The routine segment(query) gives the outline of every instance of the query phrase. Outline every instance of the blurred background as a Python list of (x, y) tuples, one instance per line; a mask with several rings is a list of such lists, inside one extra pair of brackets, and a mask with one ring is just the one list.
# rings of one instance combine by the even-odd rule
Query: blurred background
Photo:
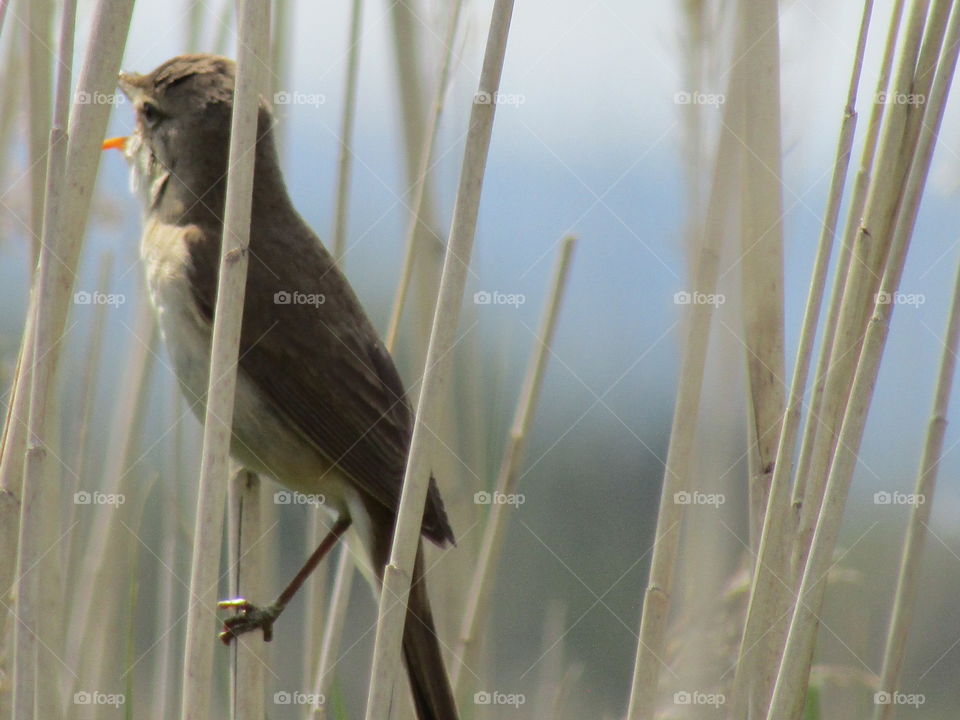
[[(689, 272), (688, 220), (699, 206), (712, 148), (695, 148), (687, 113), (697, 103), (704, 138), (716, 130), (729, 70), (719, 62), (731, 21), (725, 12), (707, 12), (706, 33), (692, 34), (689, 19), (702, 2), (529, 0), (516, 5), (483, 194), (474, 257), (456, 354), (450, 425), (437, 452), (442, 486), (460, 546), (442, 557), (431, 591), (443, 633), (452, 640), (484, 523), (473, 493), (492, 487), (562, 237), (573, 234), (579, 241), (519, 485), (524, 502), (513, 509), (484, 640), (483, 670), (466, 681), (474, 692), (524, 693), (529, 706), (498, 709), (494, 716), (528, 717), (545, 677), (568, 679), (564, 703), (571, 717), (621, 717), (626, 707), (672, 412)], [(957, 186), (960, 181), (960, 118), (954, 101), (946, 119), (902, 285), (917, 301), (897, 307), (847, 512), (837, 579), (830, 586), (816, 660), (825, 669), (822, 691), (839, 709), (871, 692), (862, 678), (878, 673), (882, 641), (909, 506), (876, 504), (875, 492), (910, 491), (919, 460), (960, 246)], [(398, 66), (389, 2), (368, 2), (364, 7), (345, 270), (381, 332), (385, 330), (402, 257), (411, 191), (405, 163), (402, 72), (419, 72), (425, 86), (415, 104), (427, 111), (450, 9), (441, 1), (409, 3), (418, 57), (412, 66)], [(788, 373), (792, 367), (862, 7), (856, 2), (781, 2), (787, 346)], [(744, 368), (737, 295), (739, 254), (727, 247), (721, 261), (721, 291), (729, 292), (714, 324), (697, 449), (697, 485), (723, 494), (723, 504), (691, 508), (685, 532), (696, 572), (678, 588), (687, 612), (735, 587), (747, 551)], [(324, 240), (331, 235), (347, 53), (350, 3), (282, 3), (273, 87), (283, 169), (297, 208)], [(104, 154), (76, 291), (114, 293), (119, 299), (103, 313), (104, 333), (89, 424), (89, 461), (70, 483), (88, 492), (105, 486), (105, 461), (127, 361), (145, 341), (135, 321), (146, 300), (138, 252), (140, 213), (120, 154)], [(151, 487), (137, 536), (136, 607), (150, 614), (166, 586), (187, 577), (201, 426), (180, 402), (161, 344), (146, 380), (149, 402), (125, 476)], [(954, 718), (960, 703), (960, 564), (958, 431), (948, 427), (918, 606), (902, 686), (927, 698), (909, 717)], [(27, 301), (32, 216), (26, 102), (12, 113), (0, 139), (0, 381), (5, 389), (13, 375)], [(429, 192), (434, 232), (446, 237), (492, 2), (465, 3), (435, 152)], [(232, 2), (137, 3), (122, 67), (144, 73), (186, 49), (236, 54)], [(354, 717), (364, 700), (376, 605), (358, 576), (336, 673), (337, 701)], [(78, 302), (71, 312), (62, 376), (64, 432), (81, 410), (82, 380), (96, 307)], [(305, 619), (302, 597), (281, 621), (270, 654), (274, 691), (309, 692), (297, 662)], [(160, 637), (152, 628), (134, 634), (135, 668), (108, 691), (150, 694), (167, 643), (182, 644), (183, 619)], [(308, 507), (280, 506), (271, 586), (278, 590), (306, 556)], [(2, 82), (26, 84), (28, 2), (12, 2), (0, 44)], [(398, 360), (404, 379), (415, 393), (422, 354), (423, 307), (412, 303), (400, 333)], [(719, 617), (679, 613), (670, 649), (678, 662), (703, 633), (732, 631)], [(876, 2), (860, 100), (868, 109), (892, 1)], [(182, 519), (173, 564), (167, 566), (169, 536), (153, 508), (166, 507)], [(127, 134), (133, 126), (132, 107), (118, 100), (109, 135)], [(76, 67), (84, 56), (92, 2), (80, 3)], [(95, 533), (103, 518), (77, 510), (78, 533)], [(513, 304), (474, 303), (476, 292), (514, 294)], [(706, 44), (697, 83), (690, 81), (694, 43)], [(714, 683), (735, 660), (735, 646), (714, 668)], [(271, 706), (270, 717), (301, 717), (302, 710)], [(99, 274), (106, 255), (112, 263), (105, 287)], [(464, 715), (479, 717), (487, 709), (469, 706)]]

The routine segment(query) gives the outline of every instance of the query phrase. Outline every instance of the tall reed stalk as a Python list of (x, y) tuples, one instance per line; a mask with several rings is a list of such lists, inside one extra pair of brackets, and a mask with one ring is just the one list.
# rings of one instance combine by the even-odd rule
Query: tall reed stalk
[(857, 120), (855, 106), (873, 5), (872, 0), (866, 0), (864, 7), (835, 158), (829, 193), (810, 285), (788, 402), (780, 434), (770, 491), (763, 520), (760, 544), (754, 568), (748, 611), (740, 646), (730, 712), (735, 716), (746, 714), (746, 685), (750, 686), (752, 712), (760, 718), (765, 714), (774, 679), (773, 668), (783, 643), (784, 621), (789, 607), (791, 586), (783, 578), (790, 578), (790, 544), (795, 518), (790, 509), (790, 486), (793, 454), (800, 422), (803, 399), (822, 302)]
[(400, 648), (406, 607), (430, 474), (430, 427), (438, 425), (446, 372), (446, 356), (453, 347), (475, 234), (480, 198), (496, 107), (494, 99), (498, 93), (513, 7), (513, 0), (495, 0), (476, 98), (488, 100), (473, 103), (464, 157), (428, 350), (392, 546), (390, 561), (384, 571), (366, 716), (367, 720), (378, 720), (387, 716), (400, 658)]
[[(36, 676), (37, 642), (48, 633), (39, 623), (39, 592), (56, 592), (50, 585), (52, 573), (41, 568), (42, 585), (34, 569), (50, 542), (57, 501), (51, 462), (59, 453), (54, 436), (49, 410), (54, 406), (53, 389), (56, 384), (60, 343), (64, 329), (98, 161), (109, 109), (107, 104), (70, 102), (75, 5), (68, 4), (62, 16), (54, 116), (50, 139), (43, 229), (33, 308), (34, 337), (20, 364), (18, 385), (27, 371), (30, 375), (29, 429), (27, 438), (17, 554), (18, 580), (16, 612), (13, 707), (17, 719), (31, 717), (38, 688)], [(133, 3), (116, 0), (102, 0), (94, 12), (92, 38), (74, 98), (86, 93), (107, 93), (112, 89), (126, 37)]]
[(351, 15), (345, 84), (344, 103), (340, 127), (337, 184), (334, 213), (334, 223), (331, 237), (333, 257), (341, 264), (346, 247), (348, 202), (352, 168), (353, 140), (357, 99), (357, 89), (361, 48), (363, 13), (363, 0), (352, 0)]
[[(807, 505), (807, 480), (816, 433), (823, 413), (823, 397), (825, 381), (831, 364), (831, 351), (836, 330), (844, 284), (849, 269), (852, 247), (860, 223), (876, 157), (885, 104), (878, 102), (872, 102), (859, 168), (854, 184), (845, 227), (841, 236), (842, 240), (824, 326), (823, 337), (811, 394), (811, 399), (798, 460), (793, 493), (793, 504), (802, 507)], [(897, 0), (892, 10), (874, 96), (875, 101), (887, 92), (903, 14), (904, 0)]]
[[(899, 212), (889, 228), (870, 226), (870, 201), (865, 224), (861, 232), (890, 237), (889, 259), (885, 263), (873, 314), (868, 324), (828, 478), (824, 498), (799, 589), (799, 601), (795, 604), (768, 718), (800, 717), (828, 571), (833, 562), (833, 554), (882, 355), (885, 345), (894, 303), (881, 300), (896, 295), (913, 231), (960, 49), (960, 8), (954, 7), (948, 25), (929, 24), (912, 88), (932, 88), (924, 113), (915, 154), (911, 152), (909, 176), (905, 186), (897, 187)], [(935, 5), (934, 18), (940, 18), (941, 7)], [(883, 184), (893, 180), (888, 176), (879, 178)]]
[[(714, 311), (713, 306), (705, 303), (690, 304), (679, 379), (656, 526), (649, 577), (645, 593), (627, 715), (628, 720), (639, 720), (652, 717), (657, 703), (657, 692), (661, 668), (666, 664), (665, 641), (675, 568), (679, 552), (680, 526), (687, 506), (673, 501), (677, 493), (689, 492), (691, 485), (690, 470), (708, 346)], [(742, 112), (739, 84), (732, 83), (723, 108), (722, 131), (716, 155), (710, 195), (701, 233), (702, 241), (697, 249), (691, 291), (707, 296), (716, 295), (721, 245), (736, 189), (730, 174), (736, 171), (739, 140), (731, 128), (739, 127), (738, 113)]]
[[(43, 622), (60, 616), (57, 569), (45, 550), (59, 533), (54, 521), (58, 505), (56, 472), (52, 464), (58, 452), (53, 420), (46, 412), (55, 408), (57, 326), (57, 311), (66, 316), (65, 302), (58, 308), (53, 307), (56, 255), (65, 219), (63, 215), (67, 165), (67, 135), (76, 13), (76, 2), (66, 2), (62, 16), (58, 53), (61, 59), (57, 71), (55, 103), (46, 156), (46, 187), (43, 195), (41, 232), (37, 272), (36, 336), (32, 350), (33, 370), (18, 544), (16, 622), (14, 626), (15, 654), (13, 692), (14, 718), (31, 717), (36, 707), (55, 717), (59, 716), (57, 693), (42, 693), (43, 682), (59, 688), (59, 666), (52, 667), (49, 678), (37, 678), (38, 666), (63, 643), (59, 623)], [(46, 110), (46, 97), (40, 105)]]
[[(956, 356), (960, 339), (960, 266), (958, 271), (941, 358), (932, 411), (914, 490), (915, 497), (919, 500), (912, 508), (901, 560), (893, 608), (888, 627), (880, 681), (879, 692), (891, 695), (897, 692), (906, 650), (906, 643), (920, 586), (920, 567), (933, 505), (933, 499), (942, 452), (950, 397), (956, 366)], [(874, 712), (874, 720), (891, 720), (895, 707), (894, 703), (877, 703)]]
[[(261, 508), (264, 503), (264, 490), (258, 475), (242, 469), (232, 476), (228, 490), (230, 529), (230, 556), (232, 560), (231, 597), (261, 597), (266, 590), (263, 583), (264, 553), (261, 541), (264, 536)], [(264, 679), (267, 662), (267, 647), (258, 634), (235, 637), (233, 644), (233, 660), (231, 717), (235, 720), (259, 720), (264, 717), (265, 686)]]
[(431, 229), (425, 226), (425, 207), (430, 167), (449, 80), (451, 61), (463, 0), (454, 0), (444, 40), (444, 47), (430, 111), (427, 121), (419, 163), (413, 186), (413, 193), (404, 245), (404, 257), (385, 337), (385, 345), (390, 352), (394, 351), (416, 259), (417, 239), (420, 234)]
[[(493, 489), (503, 496), (514, 493), (529, 433), (542, 386), (547, 360), (552, 351), (552, 342), (567, 280), (575, 239), (569, 236), (564, 239), (555, 268), (542, 319), (535, 336), (536, 343), (530, 357), (506, 447)], [(493, 586), (493, 573), (500, 558), (509, 512), (502, 503), (492, 503), (467, 597), (467, 603), (461, 624), (460, 633), (454, 652), (455, 663), (451, 681), (456, 693), (464, 666), (473, 667), (479, 630), (484, 625), (490, 606), (490, 598)]]
[(184, 667), (181, 715), (182, 720), (207, 718), (211, 715), (213, 632), (211, 620), (216, 618), (219, 559), (229, 464), (229, 455), (243, 303), (247, 268), (254, 167), (259, 101), (265, 82), (263, 67), (269, 55), (269, 3), (258, 0), (245, 0), (240, 4), (236, 87), (233, 108), (222, 243), (204, 427), (198, 501), (196, 514)]
[(754, 552), (759, 548), (761, 531), (773, 474), (785, 403), (783, 232), (782, 163), (780, 101), (779, 5), (775, 0), (756, 0), (749, 4), (739, 3), (738, 25), (741, 29), (737, 53), (741, 60), (732, 72), (743, 86), (743, 97), (748, 109), (743, 115), (740, 264), (743, 322), (748, 388), (748, 448), (750, 540)]

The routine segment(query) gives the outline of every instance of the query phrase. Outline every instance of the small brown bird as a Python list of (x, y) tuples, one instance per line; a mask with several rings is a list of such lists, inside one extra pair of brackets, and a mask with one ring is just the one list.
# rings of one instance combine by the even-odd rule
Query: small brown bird
[[(302, 571), (275, 603), (261, 608), (241, 599), (222, 604), (240, 611), (226, 621), (222, 637), (227, 643), (237, 635), (260, 627), (269, 641), (272, 624), (310, 571), (351, 525), (376, 574), (378, 587), (388, 560), (414, 417), (393, 362), (349, 284), (315, 234), (295, 210), (284, 183), (273, 138), (274, 119), (267, 103), (260, 101), (246, 290), (241, 334), (231, 454), (246, 467), (303, 494), (323, 495), (337, 522)], [(181, 388), (199, 417), (203, 418), (222, 233), (235, 72), (235, 64), (225, 57), (197, 54), (174, 57), (147, 75), (121, 73), (118, 84), (135, 108), (136, 126), (130, 137), (106, 140), (104, 148), (120, 147), (131, 165), (131, 181), (144, 203), (145, 216), (141, 247), (150, 295)], [(403, 652), (419, 720), (455, 720), (458, 715), (437, 638), (425, 584), (422, 547), (417, 555), (403, 640)], [(431, 476), (421, 534), (443, 548), (455, 541), (435, 481)]]

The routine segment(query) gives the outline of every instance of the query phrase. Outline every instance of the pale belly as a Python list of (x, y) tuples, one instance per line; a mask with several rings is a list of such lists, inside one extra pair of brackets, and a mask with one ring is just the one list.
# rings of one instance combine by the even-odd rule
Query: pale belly
[[(250, 379), (241, 371), (237, 375), (231, 454), (239, 463), (254, 472), (268, 476), (295, 491), (309, 495), (323, 494), (327, 509), (337, 514), (355, 515), (357, 501), (350, 483), (309, 443), (277, 416)], [(203, 422), (210, 360), (211, 330), (198, 311), (186, 275), (186, 249), (183, 244), (180, 228), (148, 221), (141, 248), (151, 300), (156, 310), (159, 326), (175, 373), (188, 403), (198, 418)]]

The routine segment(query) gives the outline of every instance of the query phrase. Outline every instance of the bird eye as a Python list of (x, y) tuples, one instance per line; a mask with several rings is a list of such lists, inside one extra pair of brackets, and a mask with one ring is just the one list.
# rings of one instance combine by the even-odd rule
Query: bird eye
[(151, 128), (155, 126), (161, 119), (161, 114), (157, 107), (152, 103), (146, 102), (141, 105), (140, 114), (146, 127)]

